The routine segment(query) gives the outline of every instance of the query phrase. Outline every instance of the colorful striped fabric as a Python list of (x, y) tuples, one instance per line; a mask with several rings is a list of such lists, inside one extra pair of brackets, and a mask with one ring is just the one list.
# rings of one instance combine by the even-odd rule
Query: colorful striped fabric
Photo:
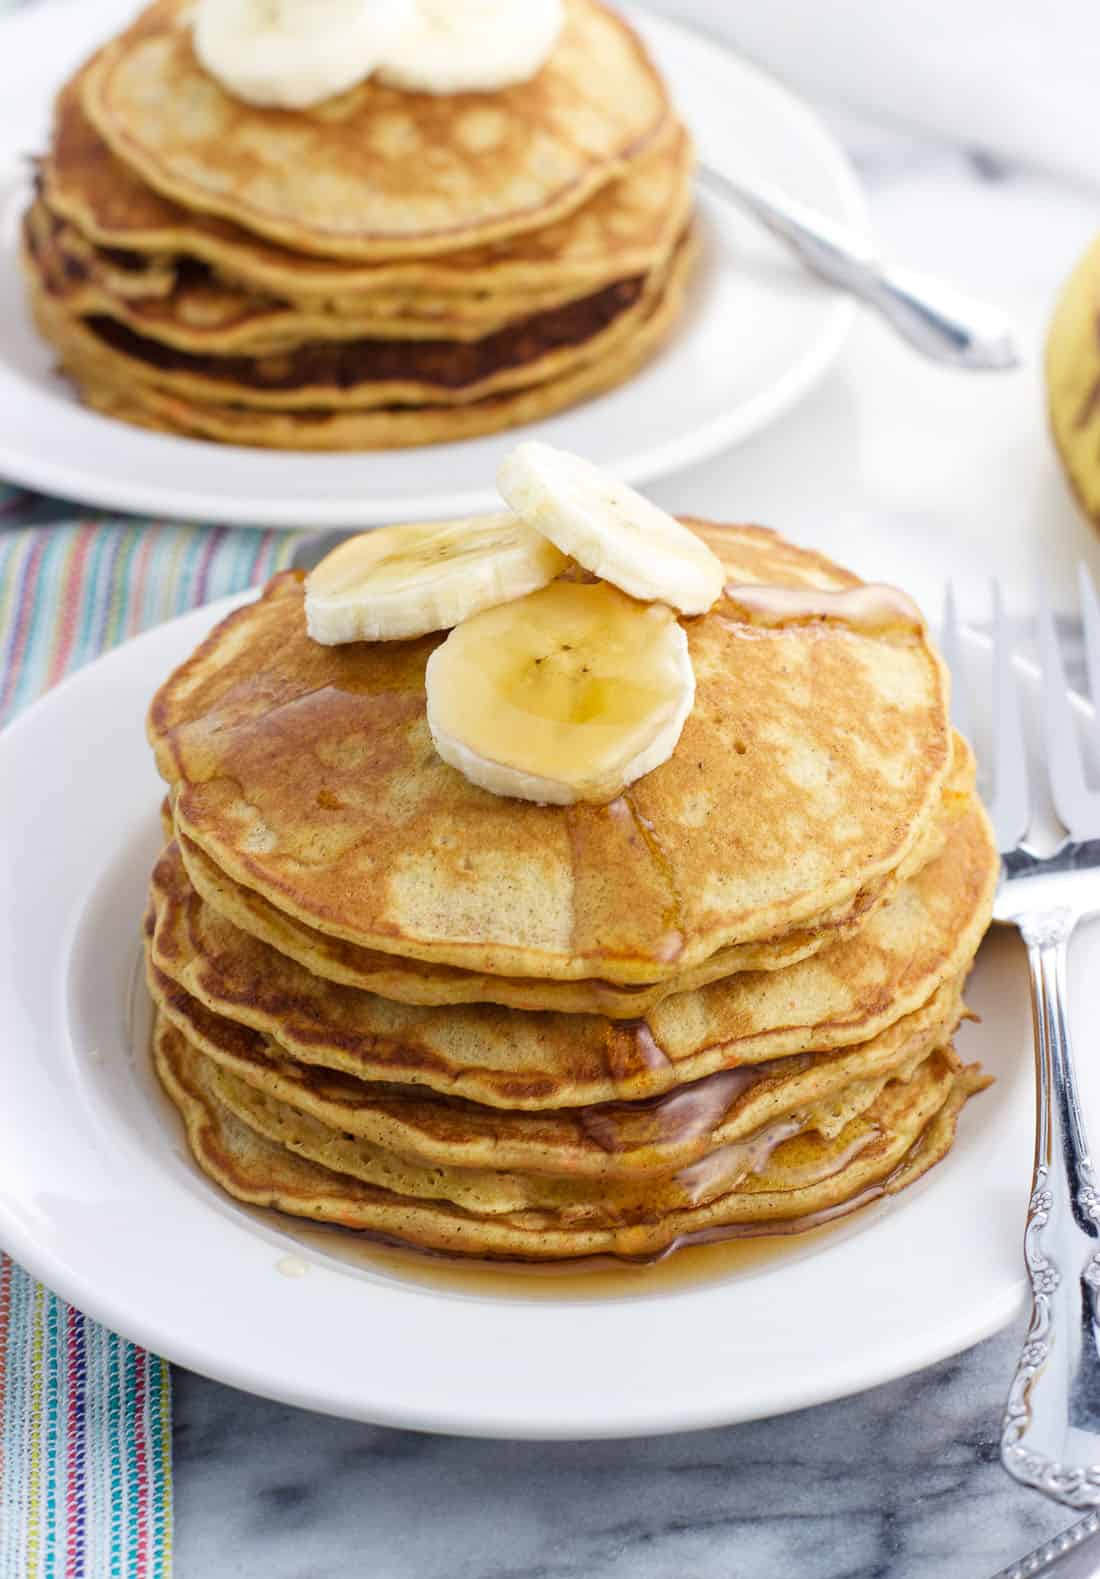
[(0, 1474), (4, 1477), (0, 1511), (0, 1574), (5, 1579), (104, 1579), (131, 1575), (154, 1579), (170, 1573), (172, 1531), (169, 1372), (167, 1363), (124, 1341), (54, 1297), (7, 1258), (0, 1256)]
[[(0, 1579), (166, 1579), (171, 1571), (172, 1513), (169, 1373), (167, 1363), (100, 1327), (34, 1282), (0, 1250)], [(0, 486), (0, 725), (60, 679), (107, 648), (181, 611), (260, 581), (289, 562), (300, 534), (108, 520), (72, 520), (72, 508)]]
[(4, 526), (3, 502), (0, 498), (0, 725), (67, 673), (121, 641), (182, 611), (259, 581), (286, 562), (297, 540), (296, 534), (222, 528), (152, 525), (135, 522), (69, 522), (48, 526)]

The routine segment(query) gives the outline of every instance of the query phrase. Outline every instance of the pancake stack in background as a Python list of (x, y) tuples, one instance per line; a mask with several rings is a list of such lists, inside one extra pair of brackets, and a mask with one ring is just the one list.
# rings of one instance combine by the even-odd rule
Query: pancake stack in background
[(711, 1238), (803, 1230), (909, 1185), (947, 1152), (964, 1102), (987, 1082), (952, 1050), (966, 976), (989, 919), (998, 863), (965, 744), (949, 730), (945, 672), (911, 606), (763, 530), (692, 523), (730, 578), (710, 612), (685, 622), (696, 700), (672, 756), (608, 804), (540, 805), (479, 790), (436, 754), (425, 713), (425, 664), (443, 637), (322, 647), (307, 635), (301, 579), (278, 576), (258, 602), (232, 614), (162, 687), (150, 711), (150, 736), (170, 792), (169, 841), (154, 870), (146, 928), (158, 1074), (183, 1116), (198, 1166), (238, 1199), (435, 1252), (530, 1261), (609, 1256), (644, 1259)]
[(563, 30), (550, 58), (530, 81), (494, 92), (446, 96), (400, 91), (372, 79), (309, 110), (260, 109), (235, 99), (202, 69), (195, 55), (186, 0), (158, 0), (63, 89), (24, 232), (24, 258), (36, 321), (88, 405), (145, 427), (244, 444), (293, 449), (365, 449), (460, 439), (540, 418), (629, 378), (661, 342), (680, 310), (691, 268), (691, 146), (652, 63), (628, 25), (596, 0), (568, 0)]

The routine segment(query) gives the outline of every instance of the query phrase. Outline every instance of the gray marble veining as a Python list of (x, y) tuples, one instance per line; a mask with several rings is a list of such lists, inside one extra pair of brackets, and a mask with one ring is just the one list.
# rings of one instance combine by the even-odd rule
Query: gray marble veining
[(367, 1573), (374, 1579), (884, 1579), (984, 1579), (1072, 1523), (1073, 1515), (1014, 1485), (999, 1467), (996, 1443), (999, 1411), (1019, 1339), (1014, 1330), (916, 1375), (857, 1397), (784, 1417), (714, 1431), (608, 1443), (505, 1443), (427, 1436), (331, 1420), (240, 1394), (177, 1372), (175, 1445), (179, 1579), (226, 1579), (237, 1574), (276, 1579)]

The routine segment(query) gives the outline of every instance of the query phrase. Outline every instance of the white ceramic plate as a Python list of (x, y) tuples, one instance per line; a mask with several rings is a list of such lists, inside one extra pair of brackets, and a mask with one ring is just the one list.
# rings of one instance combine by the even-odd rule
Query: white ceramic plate
[[(402, 518), (466, 513), (496, 506), (488, 485), (513, 438), (506, 434), (418, 450), (350, 455), (294, 455), (145, 433), (80, 408), (25, 310), (17, 256), (18, 217), (27, 199), (26, 157), (44, 145), (52, 94), (77, 63), (135, 12), (135, 0), (52, 0), (0, 21), (0, 55), (19, 69), (6, 71), (0, 109), (0, 186), (9, 172), (0, 248), (0, 477), (102, 506), (173, 516), (289, 527), (355, 526)], [(598, 459), (632, 481), (648, 480), (699, 460), (757, 430), (805, 395), (838, 354), (854, 315), (851, 301), (816, 283), (754, 225), (707, 199), (702, 205), (705, 252), (689, 312), (662, 354), (623, 388), (537, 425), (540, 436)], [(834, 217), (866, 229), (865, 205), (844, 156), (807, 108), (755, 68), (665, 20), (638, 18), (706, 160), (750, 168)]]
[[(160, 788), (142, 730), (152, 683), (183, 658), (228, 605), (194, 612), (119, 649), (60, 686), (0, 737), (0, 825), (3, 829), (0, 923), (0, 1017), (5, 1039), (0, 1103), (0, 1241), (40, 1279), (105, 1323), (175, 1360), (237, 1386), (324, 1411), (407, 1427), (512, 1436), (612, 1436), (696, 1427), (774, 1413), (859, 1390), (964, 1348), (1009, 1320), (1022, 1298), (1020, 1235), (1032, 1146), (1032, 1055), (1023, 957), (1013, 937), (999, 932), (984, 945), (968, 997), (983, 1023), (962, 1028), (961, 1051), (988, 1064), (998, 1083), (966, 1110), (954, 1152), (911, 1192), (816, 1242), (696, 1287), (647, 1293), (644, 1273), (629, 1298), (520, 1297), (433, 1287), (385, 1269), (345, 1263), (316, 1243), (304, 1245), (272, 1215), (242, 1210), (199, 1176), (186, 1154), (179, 1124), (150, 1076), (142, 995), (135, 988), (145, 881), (157, 847)], [(1080, 936), (1074, 973), (1078, 1015), (1100, 1013), (1100, 928)], [(1100, 1112), (1100, 1060), (1084, 1064), (1088, 1108)]]

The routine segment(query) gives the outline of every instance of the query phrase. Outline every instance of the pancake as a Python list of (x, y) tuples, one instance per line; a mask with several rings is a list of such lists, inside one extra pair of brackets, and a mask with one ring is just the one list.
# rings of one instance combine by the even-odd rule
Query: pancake
[(953, 742), (952, 764), (937, 813), (904, 860), (887, 880), (859, 893), (852, 902), (829, 915), (817, 918), (814, 928), (797, 928), (777, 938), (721, 949), (681, 975), (651, 984), (621, 985), (599, 979), (543, 982), (530, 978), (487, 975), (370, 950), (317, 931), (284, 914), (261, 895), (230, 879), (200, 848), (174, 827), (169, 808), (164, 825), (166, 842), (175, 838), (191, 885), (225, 919), (299, 963), (316, 976), (403, 1002), (426, 1005), (485, 1002), (526, 1009), (550, 1009), (567, 1013), (601, 1013), (613, 1018), (635, 1018), (672, 993), (690, 990), (743, 970), (782, 969), (853, 933), (896, 888), (941, 853), (954, 820), (969, 810), (974, 784), (974, 761), (969, 749), (957, 734)]
[(986, 816), (975, 799), (967, 816), (957, 819), (942, 853), (870, 916), (856, 935), (780, 972), (740, 972), (696, 991), (667, 997), (636, 1021), (613, 1021), (601, 1016), (522, 1011), (491, 1005), (428, 1007), (405, 1005), (318, 978), (226, 921), (192, 890), (177, 848), (170, 844), (153, 873), (151, 951), (155, 966), (211, 1011), (255, 1029), (291, 1058), (371, 1080), (401, 1081), (503, 1108), (542, 1109), (652, 1096), (723, 1069), (864, 1042), (923, 1005), (943, 982), (967, 970), (990, 918), (999, 863)]
[[(675, 978), (724, 947), (774, 937), (844, 906), (901, 866), (936, 813), (952, 757), (945, 672), (923, 629), (886, 607), (871, 621), (828, 615), (765, 626), (746, 618), (729, 595), (686, 627), (696, 679), (696, 701), (673, 757), (608, 806), (544, 807), (489, 795), (443, 763), (431, 745), (425, 715), (423, 667), (441, 638), (325, 649), (306, 636), (301, 578), (275, 577), (259, 600), (229, 616), (157, 692), (148, 722), (159, 770), (173, 789), (175, 824), (225, 872), (307, 926), (361, 946), (491, 974), (646, 983)], [(849, 573), (760, 529), (697, 527), (726, 563), (732, 581), (842, 590), (860, 585)]]
[[(512, 1170), (425, 1167), (399, 1158), (363, 1140), (350, 1137), (265, 1094), (217, 1066), (206, 1074), (220, 1101), (248, 1127), (298, 1155), (338, 1173), (405, 1195), (450, 1203), (487, 1216), (533, 1209), (555, 1214), (564, 1223), (594, 1227), (622, 1226), (680, 1209), (701, 1206), (739, 1187), (766, 1167), (778, 1149), (797, 1136), (833, 1139), (847, 1129), (853, 1157), (874, 1135), (873, 1127), (854, 1124), (876, 1101), (888, 1082), (884, 1079), (857, 1082), (825, 1109), (795, 1112), (743, 1140), (707, 1154), (695, 1164), (674, 1173), (615, 1180), (525, 1174)], [(817, 1182), (811, 1169), (804, 1182)]]
[(36, 313), (40, 327), (61, 353), (61, 368), (72, 378), (86, 406), (106, 416), (157, 432), (247, 447), (310, 452), (360, 452), (450, 443), (533, 423), (613, 389), (633, 376), (663, 344), (679, 315), (683, 282), (672, 281), (676, 289), (667, 291), (627, 343), (559, 378), (462, 405), (421, 405), (335, 412), (323, 409), (282, 411), (189, 400), (153, 386), (126, 389), (91, 367)]
[(282, 411), (188, 400), (153, 385), (142, 386), (105, 376), (93, 350), (89, 357), (86, 334), (78, 320), (68, 319), (32, 281), (31, 304), (38, 327), (58, 352), (62, 369), (72, 378), (86, 404), (104, 415), (155, 431), (246, 446), (309, 451), (360, 451), (453, 442), (537, 421), (602, 393), (629, 379), (659, 349), (680, 316), (692, 257), (683, 252), (673, 263), (666, 288), (653, 302), (629, 339), (615, 344), (611, 351), (543, 383), (460, 405), (424, 405), (338, 412), (324, 409)]
[(836, 1103), (853, 1087), (907, 1076), (935, 1049), (949, 1041), (963, 1013), (958, 980), (944, 983), (926, 1004), (865, 1043), (827, 1053), (803, 1054), (719, 1072), (654, 1099), (600, 1104), (578, 1109), (503, 1110), (409, 1086), (363, 1081), (336, 1071), (288, 1060), (284, 1051), (254, 1030), (211, 1012), (154, 965), (147, 950), (147, 979), (157, 1009), (198, 1052), (281, 1107), (292, 1109), (349, 1139), (361, 1139), (393, 1155), (429, 1166), (519, 1171), (598, 1180), (644, 1176), (688, 1167), (716, 1149), (740, 1142), (800, 1110), (814, 1108), (817, 1126), (836, 1129)]
[[(85, 293), (82, 282), (69, 280), (63, 259), (54, 256), (28, 226), (24, 236), (24, 265), (31, 279), (36, 318), (43, 333), (63, 351), (71, 343), (80, 361), (106, 380), (130, 388), (145, 383), (178, 396), (289, 410), (369, 408), (422, 403), (464, 403), (562, 376), (577, 365), (605, 356), (628, 339), (664, 294), (670, 274), (665, 270), (619, 282), (473, 341), (368, 339), (317, 341), (260, 356), (187, 351), (135, 332), (117, 316), (80, 317), (74, 306)], [(686, 266), (694, 249), (690, 238), (685, 238), (667, 268)]]
[(190, 0), (157, 0), (72, 77), (57, 97), (50, 148), (38, 164), (38, 195), (25, 220), (24, 257), (34, 318), (87, 405), (103, 415), (158, 432), (245, 446), (310, 451), (385, 449), (456, 441), (539, 420), (624, 382), (658, 349), (681, 310), (694, 250), (690, 229), (693, 153), (689, 137), (670, 109), (662, 81), (630, 27), (598, 0), (567, 0), (564, 30), (550, 58), (531, 81), (492, 93), (434, 96), (366, 82), (309, 110), (262, 110), (227, 95), (193, 55)]
[(37, 194), (24, 214), (24, 225), (32, 251), (43, 259), (43, 271), (66, 278), (74, 313), (109, 312), (113, 302), (123, 311), (133, 304), (160, 305), (162, 310), (178, 290), (180, 268), (178, 260), (168, 257), (160, 259), (100, 247), (86, 239), (73, 225), (53, 214)]
[(1084, 514), (1100, 526), (1100, 237), (1096, 238), (1079, 261), (1059, 297), (1047, 334), (1045, 367), (1051, 431), (1068, 480)]
[[(762, 1170), (781, 1144), (802, 1133), (833, 1140), (872, 1105), (888, 1082), (886, 1076), (852, 1082), (828, 1101), (794, 1110), (738, 1141), (712, 1148), (691, 1166), (644, 1174), (599, 1177), (464, 1166), (426, 1165), (333, 1127), (240, 1077), (216, 1059), (205, 1076), (221, 1102), (250, 1127), (293, 1152), (330, 1169), (404, 1195), (448, 1202), (488, 1216), (534, 1208), (554, 1212), (569, 1222), (608, 1226), (635, 1221), (682, 1207), (704, 1205)], [(191, 1042), (191, 1051), (202, 1061), (202, 1048)], [(912, 1060), (909, 1079), (924, 1060)]]
[(83, 109), (113, 152), (155, 190), (193, 211), (216, 214), (303, 252), (352, 259), (423, 256), (491, 241), (543, 226), (571, 212), (623, 170), (662, 129), (670, 112), (662, 80), (630, 27), (595, 0), (566, 0), (565, 26), (551, 57), (530, 81), (489, 94), (438, 95), (401, 93), (370, 80), (311, 109), (293, 112), (257, 108), (235, 99), (201, 68), (192, 50), (187, 0), (156, 0), (125, 33), (105, 47), (84, 75)]
[(563, 1214), (533, 1209), (484, 1216), (438, 1201), (412, 1198), (325, 1168), (286, 1149), (243, 1122), (218, 1097), (215, 1067), (193, 1050), (175, 1029), (160, 1021), (155, 1036), (155, 1063), (164, 1087), (182, 1113), (194, 1157), (202, 1169), (239, 1200), (453, 1254), (553, 1260), (597, 1254), (650, 1258), (689, 1238), (736, 1229), (781, 1231), (896, 1190), (924, 1172), (948, 1150), (960, 1106), (985, 1081), (976, 1067), (964, 1070), (949, 1051), (931, 1056), (909, 1082), (891, 1081), (867, 1110), (831, 1140), (802, 1135), (776, 1148), (762, 1171), (704, 1205), (673, 1210), (658, 1219), (597, 1228), (563, 1221)]
[(302, 306), (220, 280), (207, 266), (186, 258), (136, 267), (119, 255), (92, 246), (70, 225), (53, 217), (39, 200), (29, 210), (25, 221), (32, 250), (40, 261), (43, 274), (55, 282), (68, 314), (80, 319), (111, 317), (137, 336), (191, 353), (257, 356), (314, 342), (379, 338), (396, 340), (421, 339), (474, 340), (576, 299), (575, 285), (518, 296), (393, 297), (376, 293), (335, 313), (322, 302)]
[(474, 322), (505, 302), (516, 317), (526, 297), (533, 311), (612, 281), (649, 272), (667, 253), (686, 222), (691, 203), (692, 148), (684, 128), (671, 119), (624, 171), (576, 210), (556, 222), (483, 247), (469, 247), (427, 258), (405, 258), (362, 264), (313, 257), (260, 238), (227, 220), (188, 211), (151, 189), (110, 152), (80, 107), (83, 70), (58, 94), (50, 146), (38, 168), (46, 208), (101, 251), (111, 249), (124, 286), (143, 273), (155, 274), (159, 294), (170, 294), (176, 282), (176, 259), (203, 263), (216, 278), (307, 309), (357, 315), (388, 296), (406, 303), (406, 314), (426, 298)]

